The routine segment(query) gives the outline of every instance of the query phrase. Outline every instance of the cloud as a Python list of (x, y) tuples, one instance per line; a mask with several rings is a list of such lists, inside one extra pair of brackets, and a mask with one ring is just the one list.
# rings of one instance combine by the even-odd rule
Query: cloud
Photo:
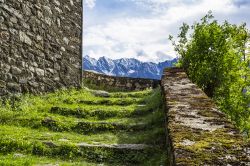
[[(141, 7), (151, 13), (147, 15), (138, 17), (135, 13), (124, 14), (120, 17), (114, 17), (111, 19), (106, 20), (100, 24), (88, 26), (84, 29), (84, 53), (96, 58), (103, 56), (106, 56), (113, 59), (122, 58), (136, 58), (143, 61), (149, 61), (158, 62), (173, 58), (177, 56), (172, 45), (168, 40), (168, 36), (172, 34), (176, 36), (182, 23), (185, 22), (191, 24), (195, 21), (197, 21), (211, 9), (216, 19), (223, 21), (226, 19), (234, 23), (240, 23), (240, 21), (250, 22), (248, 13), (250, 7), (245, 4), (239, 9), (239, 6), (233, 0), (225, 0), (221, 1), (215, 0), (178, 0), (174, 1), (170, 0), (116, 0), (119, 1), (127, 1), (132, 2), (139, 7)], [(112, 13), (100, 13), (100, 15), (108, 14), (112, 15)]]
[(248, 0), (233, 0), (234, 4), (238, 6), (239, 7), (247, 5), (250, 5), (250, 1)]
[(89, 8), (91, 9), (95, 7), (96, 1), (97, 0), (84, 0), (84, 5)]

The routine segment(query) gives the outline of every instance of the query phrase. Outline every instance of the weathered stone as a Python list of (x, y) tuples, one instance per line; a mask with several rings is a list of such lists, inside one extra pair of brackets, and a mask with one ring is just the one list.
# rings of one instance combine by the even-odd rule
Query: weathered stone
[(105, 88), (110, 89), (131, 90), (143, 90), (149, 88), (155, 88), (159, 86), (160, 86), (160, 80), (148, 79), (134, 78), (124, 77), (120, 77), (110, 76), (102, 74), (92, 71), (88, 71), (84, 70), (83, 73), (83, 78), (86, 82), (87, 81), (91, 82), (91, 84), (99, 86), (101, 85), (102, 86)]
[(65, 47), (61, 47), (61, 51), (65, 52), (66, 51)]
[(107, 91), (95, 90), (97, 91), (92, 91), (93, 94), (98, 97), (110, 97), (110, 93), (106, 92)]
[(31, 11), (31, 10), (28, 5), (25, 5), (24, 3), (23, 8), (23, 13), (24, 13), (28, 16), (30, 16), (32, 12)]
[(168, 165), (172, 166), (177, 165), (187, 166), (192, 165), (219, 165), (223, 166), (234, 165), (249, 165), (250, 161), (248, 155), (245, 151), (250, 145), (246, 143), (235, 126), (233, 126), (223, 113), (218, 110), (212, 99), (208, 98), (206, 94), (194, 84), (190, 81), (184, 71), (178, 68), (173, 68), (164, 70), (164, 75), (162, 79), (162, 86), (164, 90), (164, 95), (167, 111), (166, 109), (167, 129), (168, 157), (170, 162)]
[(5, 20), (3, 16), (0, 16), (0, 23), (1, 25), (4, 21)]
[(29, 86), (36, 88), (40, 87), (38, 86), (40, 85), (36, 82), (34, 81), (30, 81), (28, 82)]
[(53, 0), (54, 4), (57, 4), (55, 5), (60, 6), (60, 2), (56, 0)]
[(20, 41), (25, 43), (29, 45), (32, 45), (32, 42), (31, 39), (26, 35), (27, 34), (21, 31), (19, 31), (19, 35)]
[(20, 19), (23, 19), (23, 16), (15, 9), (9, 6), (4, 4), (5, 5), (0, 6), (7, 11)]
[(69, 43), (69, 39), (66, 37), (64, 37), (63, 40), (66, 45), (70, 44)]
[(52, 21), (49, 17), (45, 17), (45, 23), (47, 23), (50, 27), (52, 23)]
[(13, 156), (15, 158), (24, 158), (26, 155), (19, 153), (14, 153)]
[(51, 8), (48, 6), (43, 6), (45, 13), (45, 14), (50, 15), (52, 15), (53, 14)]
[(50, 141), (43, 141), (45, 142), (41, 142), (51, 148), (56, 147), (58, 146), (54, 143)]
[[(82, 10), (81, 1), (60, 1), (62, 0), (40, 1), (35, 2), (20, 0), (0, 0), (0, 68), (0, 79), (6, 83), (1, 84), (1, 89), (0, 96), (8, 93), (22, 90), (26, 92), (36, 92), (53, 90), (64, 87), (80, 86), (81, 70), (81, 53), (80, 49), (81, 41), (81, 34)], [(74, 50), (71, 48), (77, 48)]]
[(36, 69), (36, 74), (39, 76), (44, 76), (45, 74), (44, 70), (37, 68)]
[(20, 92), (21, 90), (21, 88), (19, 84), (15, 83), (7, 83), (7, 88), (10, 89), (11, 92)]
[(22, 73), (22, 70), (17, 67), (12, 66), (11, 69), (11, 73), (15, 75), (18, 75)]
[(27, 84), (28, 80), (25, 78), (21, 78), (19, 81), (20, 84)]
[(6, 86), (6, 85), (5, 81), (1, 80), (0, 81), (0, 88), (5, 88)]
[(0, 32), (0, 40), (4, 41), (8, 41), (9, 40), (9, 36), (10, 36), (8, 32), (7, 31), (4, 31)]
[(43, 39), (42, 36), (38, 35), (37, 34), (36, 38), (39, 42), (40, 41)]

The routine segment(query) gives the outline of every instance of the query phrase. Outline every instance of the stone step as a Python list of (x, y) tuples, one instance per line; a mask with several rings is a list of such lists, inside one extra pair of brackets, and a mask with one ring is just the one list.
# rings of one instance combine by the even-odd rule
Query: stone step
[(84, 142), (71, 146), (73, 145), (58, 145), (52, 142), (43, 142), (41, 143), (51, 150), (49, 150), (51, 154), (56, 155), (60, 154), (61, 156), (75, 155), (75, 157), (79, 157), (87, 160), (88, 161), (100, 162), (111, 163), (116, 163), (130, 165), (140, 165), (149, 158), (156, 155), (160, 155), (162, 153), (162, 149), (148, 145), (144, 144), (89, 144)]
[(73, 116), (79, 118), (84, 118), (95, 117), (99, 119), (104, 119), (116, 117), (132, 117), (145, 115), (149, 113), (153, 112), (153, 110), (146, 108), (146, 105), (139, 105), (133, 110), (126, 110), (126, 108), (119, 110), (98, 109), (94, 109), (90, 110), (82, 108), (73, 108), (61, 107), (55, 106), (51, 108), (49, 112), (55, 114), (57, 114), (65, 116)]
[(77, 132), (86, 134), (87, 133), (93, 133), (109, 131), (111, 132), (120, 131), (137, 131), (146, 130), (147, 128), (147, 124), (143, 123), (143, 122), (131, 124), (127, 124), (115, 122), (79, 122), (76, 126), (72, 128), (72, 130)]
[(63, 103), (68, 104), (72, 104), (77, 103), (75, 104), (92, 105), (103, 105), (110, 106), (115, 105), (122, 106), (126, 106), (134, 104), (144, 104), (144, 100), (143, 99), (133, 98), (105, 98), (89, 99), (80, 99), (82, 98), (75, 100), (67, 99), (63, 100)]
[(94, 147), (101, 148), (114, 149), (129, 150), (143, 150), (147, 148), (153, 148), (152, 146), (144, 144), (92, 144), (84, 143), (80, 143), (78, 144), (77, 145), (77, 146), (85, 148)]

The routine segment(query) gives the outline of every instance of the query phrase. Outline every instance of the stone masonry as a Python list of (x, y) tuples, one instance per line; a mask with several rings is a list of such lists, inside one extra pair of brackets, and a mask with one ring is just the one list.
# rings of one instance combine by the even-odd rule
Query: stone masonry
[(250, 166), (250, 144), (245, 141), (238, 131), (230, 121), (228, 121), (224, 113), (220, 112), (214, 103), (205, 93), (189, 80), (187, 76), (183, 70), (178, 68), (173, 68), (171, 69), (165, 69), (162, 81), (162, 86), (164, 93), (166, 104), (166, 116), (167, 126), (166, 124), (168, 138), (167, 138), (170, 163), (169, 165), (189, 166), (204, 165), (209, 166)]
[(85, 71), (87, 70), (83, 71), (83, 78), (84, 82), (90, 84), (106, 89), (117, 89), (126, 91), (139, 90), (143, 90), (149, 88), (155, 88), (161, 85), (159, 80), (150, 79), (134, 78), (126, 77), (122, 77), (110, 76), (106, 75), (91, 71)]
[(81, 0), (0, 0), (0, 96), (11, 93), (28, 92), (36, 93), (37, 92), (52, 91), (58, 88), (74, 86), (80, 86), (81, 76), (81, 51), (82, 7)]

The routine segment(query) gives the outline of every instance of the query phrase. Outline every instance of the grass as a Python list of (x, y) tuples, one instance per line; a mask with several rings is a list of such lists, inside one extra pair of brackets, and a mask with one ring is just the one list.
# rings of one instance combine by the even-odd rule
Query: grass
[(13, 153), (6, 155), (1, 155), (0, 153), (0, 165), (9, 166), (22, 166), (47, 165), (51, 164), (51, 165), (70, 166), (93, 166), (97, 164), (93, 163), (92, 163), (80, 160), (70, 161), (63, 161), (62, 159), (58, 158), (54, 159), (45, 157), (40, 157), (29, 155), (25, 155), (18, 153)]
[[(52, 93), (36, 96), (27, 94), (15, 98), (2, 100), (0, 110), (0, 165), (44, 165), (48, 164), (69, 165), (96, 165), (100, 164), (107, 165), (165, 165), (167, 162), (165, 148), (165, 142), (164, 119), (161, 93), (160, 89), (147, 90), (136, 92), (110, 92), (108, 97), (104, 97), (96, 96), (93, 90), (84, 88), (78, 90), (74, 89), (66, 90), (62, 90)], [(146, 144), (148, 147), (141, 149), (118, 149), (106, 146), (109, 145), (118, 145), (120, 144)], [(79, 146), (83, 143), (92, 146)]]

